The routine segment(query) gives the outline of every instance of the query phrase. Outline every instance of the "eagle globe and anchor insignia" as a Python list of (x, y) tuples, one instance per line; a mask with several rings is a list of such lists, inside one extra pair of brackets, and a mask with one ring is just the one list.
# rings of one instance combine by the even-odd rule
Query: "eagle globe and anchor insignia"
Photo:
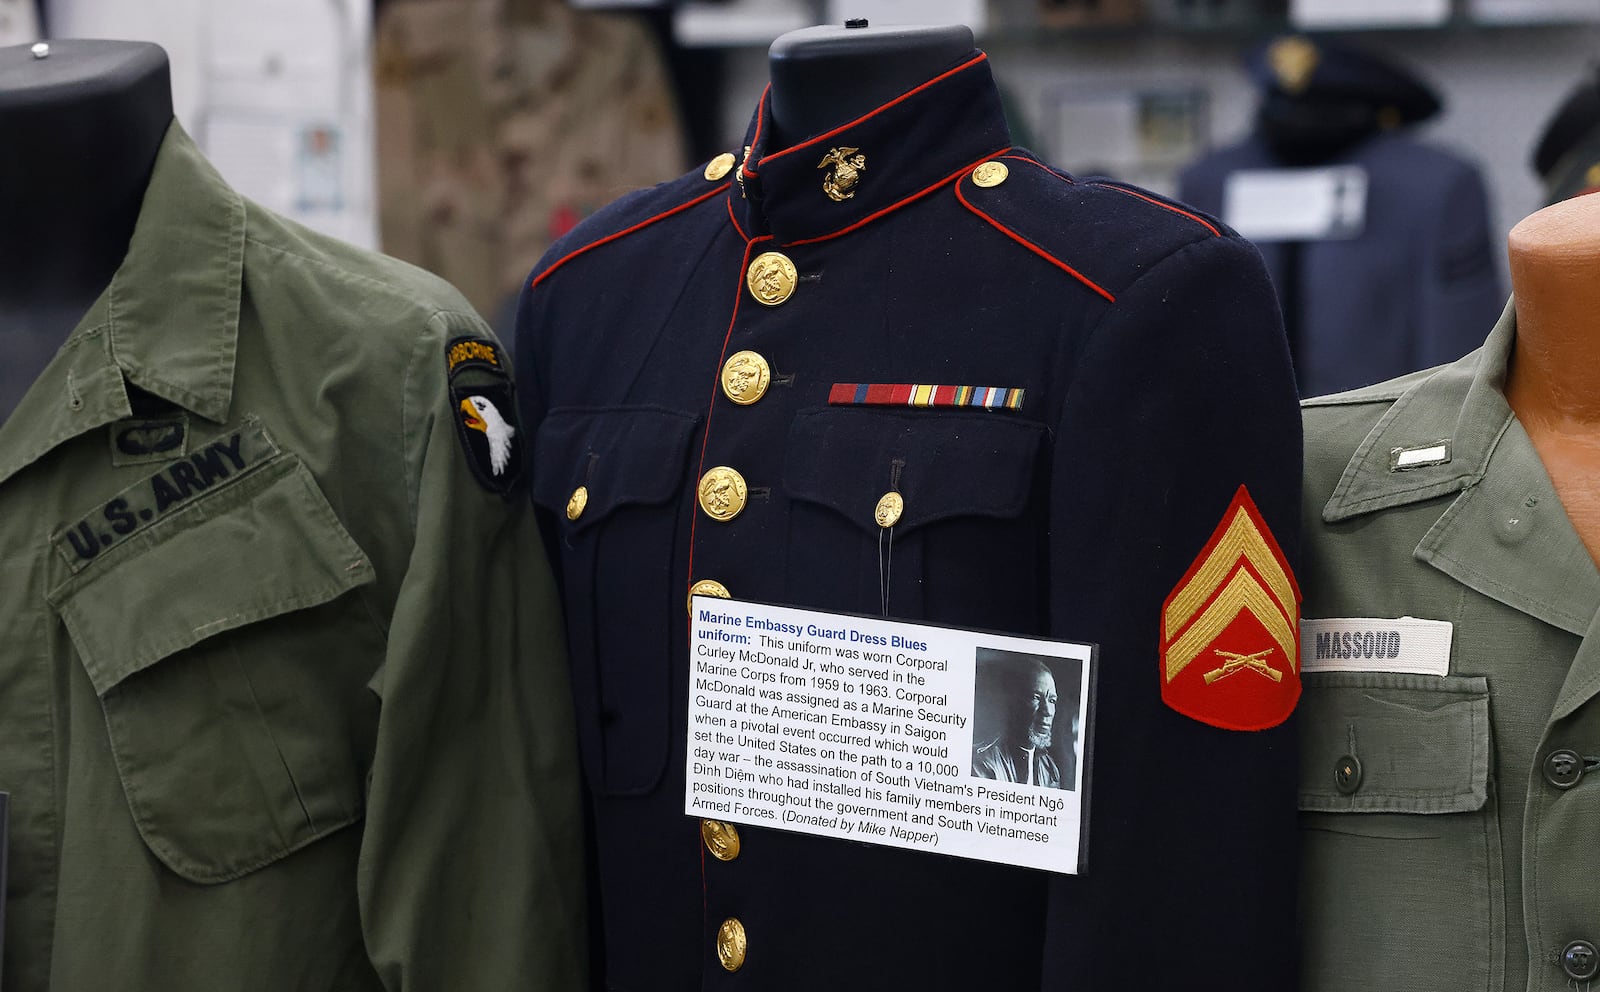
[(512, 381), (498, 343), (480, 338), (454, 338), (446, 347), (447, 374), (457, 433), (473, 475), (483, 488), (504, 495), (510, 494), (522, 477), (521, 439)]
[(1262, 730), (1282, 723), (1294, 709), (1299, 696), (1299, 590), (1290, 566), (1246, 488), (1240, 485), (1210, 539), (1164, 604), (1161, 621), (1161, 672), (1163, 700), (1175, 710), (1210, 725), (1229, 730)]
[(828, 170), (824, 177), (822, 188), (826, 195), (835, 202), (841, 202), (854, 197), (856, 187), (866, 167), (864, 154), (856, 147), (838, 147), (829, 150), (816, 168)]

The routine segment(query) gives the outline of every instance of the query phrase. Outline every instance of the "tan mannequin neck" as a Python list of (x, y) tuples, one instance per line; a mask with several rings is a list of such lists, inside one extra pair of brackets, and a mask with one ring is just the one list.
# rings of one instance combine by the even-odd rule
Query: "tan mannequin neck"
[(1507, 379), (1506, 398), (1529, 434), (1576, 530), (1595, 559), (1600, 562), (1600, 195), (1589, 195), (1554, 204), (1524, 219), (1509, 233), (1508, 250), (1517, 321), (1516, 337)]

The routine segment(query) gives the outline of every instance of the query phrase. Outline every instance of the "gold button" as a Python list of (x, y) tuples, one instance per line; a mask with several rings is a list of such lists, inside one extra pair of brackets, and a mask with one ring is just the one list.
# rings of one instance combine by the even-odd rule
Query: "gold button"
[(698, 485), (698, 502), (706, 514), (716, 520), (725, 522), (732, 519), (740, 513), (746, 504), (748, 490), (744, 479), (736, 470), (724, 466), (719, 466), (705, 472)]
[(770, 368), (764, 357), (753, 351), (739, 351), (729, 358), (722, 369), (721, 378), (722, 389), (727, 397), (738, 405), (750, 405), (760, 400), (767, 390), (771, 379)]
[(727, 599), (732, 596), (725, 586), (714, 580), (705, 579), (695, 583), (689, 591), (687, 603), (690, 614), (693, 614), (693, 597), (697, 595), (710, 596)]
[(984, 188), (991, 188), (1000, 185), (1008, 178), (1009, 170), (1004, 163), (996, 161), (988, 161), (979, 165), (973, 170), (972, 179), (976, 186)]
[(752, 261), (747, 271), (747, 285), (754, 298), (767, 306), (777, 306), (786, 301), (794, 292), (797, 282), (797, 270), (791, 260), (780, 252), (764, 252)]
[(881, 528), (891, 528), (900, 520), (904, 507), (903, 497), (898, 492), (889, 491), (882, 496), (876, 506), (874, 513), (874, 519)]
[(721, 180), (731, 171), (735, 163), (735, 158), (732, 153), (722, 153), (711, 160), (705, 167), (704, 174), (706, 180), (713, 181)]
[(1588, 186), (1600, 186), (1600, 162), (1589, 168), (1585, 175), (1585, 180)]
[(730, 917), (721, 924), (717, 937), (717, 951), (720, 963), (729, 973), (738, 971), (746, 959), (747, 951), (747, 939), (743, 925), (738, 919)]
[(740, 837), (735, 825), (711, 819), (703, 819), (701, 825), (701, 835), (706, 848), (717, 859), (723, 861), (732, 861), (738, 857), (741, 849)]
[(569, 521), (576, 521), (582, 514), (587, 506), (588, 494), (586, 487), (580, 485), (570, 496), (566, 506), (566, 516)]

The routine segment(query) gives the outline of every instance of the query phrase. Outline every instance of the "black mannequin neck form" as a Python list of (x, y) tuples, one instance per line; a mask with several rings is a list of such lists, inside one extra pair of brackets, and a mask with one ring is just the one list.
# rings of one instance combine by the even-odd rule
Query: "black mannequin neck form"
[(126, 253), (155, 158), (173, 116), (168, 61), (160, 47), (147, 43), (69, 40), (50, 43), (48, 55), (40, 59), (26, 46), (0, 47), (0, 129), (6, 152), (0, 156), (0, 349), (13, 331), (56, 331), (58, 344), (103, 290)]
[(770, 105), (775, 140), (770, 147), (774, 150), (801, 141), (855, 119), (954, 66), (974, 51), (972, 30), (959, 24), (946, 26), (842, 27), (820, 26), (793, 31), (780, 36), (769, 49)]

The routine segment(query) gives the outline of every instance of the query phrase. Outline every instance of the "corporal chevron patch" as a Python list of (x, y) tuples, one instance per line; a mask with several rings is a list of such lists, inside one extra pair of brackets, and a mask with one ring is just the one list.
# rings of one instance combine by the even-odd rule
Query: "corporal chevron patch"
[(1161, 667), (1163, 700), (1174, 709), (1204, 723), (1230, 730), (1260, 730), (1282, 723), (1294, 709), (1300, 693), (1299, 662), (1299, 589), (1286, 559), (1246, 487), (1240, 486), (1210, 539), (1163, 605)]

